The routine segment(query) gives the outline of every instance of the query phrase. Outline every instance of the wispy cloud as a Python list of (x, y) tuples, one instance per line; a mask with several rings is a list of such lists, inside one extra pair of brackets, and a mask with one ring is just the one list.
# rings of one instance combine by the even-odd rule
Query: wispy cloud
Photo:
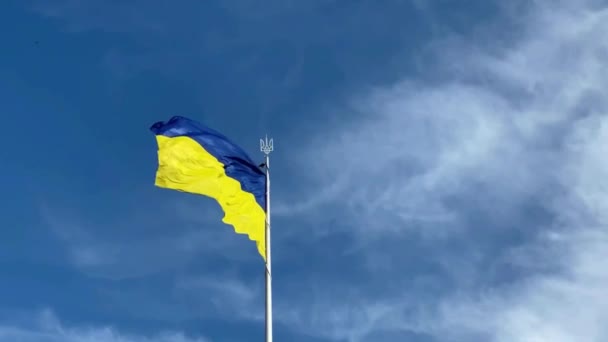
[[(334, 186), (333, 177), (344, 177), (351, 182), (334, 192), (333, 203), (337, 202), (356, 220), (367, 218), (366, 223), (377, 219), (379, 213), (391, 216), (402, 227), (413, 219), (431, 217), (458, 220), (471, 206), (456, 203), (463, 197), (497, 216), (529, 199), (550, 192), (558, 185), (559, 171), (563, 166), (563, 142), (576, 121), (585, 116), (602, 114), (605, 102), (600, 95), (604, 85), (602, 56), (605, 50), (600, 38), (605, 32), (603, 11), (578, 10), (570, 12), (560, 7), (541, 5), (526, 24), (525, 38), (502, 46), (492, 46), (485, 50), (471, 42), (464, 41), (459, 45), (449, 44), (450, 51), (436, 50), (440, 62), (437, 68), (447, 75), (440, 83), (406, 79), (388, 88), (377, 88), (343, 109), (351, 112), (360, 119), (340, 127), (330, 127), (311, 140), (316, 143), (305, 147), (294, 162), (318, 160), (306, 169), (312, 168), (328, 189)], [(506, 216), (512, 220), (517, 211)], [(445, 54), (449, 59), (440, 59)]]
[(146, 336), (131, 334), (125, 334), (111, 327), (75, 327), (67, 326), (60, 321), (51, 310), (46, 310), (29, 318), (27, 322), (23, 323), (18, 322), (13, 324), (9, 323), (0, 324), (0, 341), (7, 342), (12, 342), (16, 341), (25, 342), (139, 342), (208, 342), (211, 340), (201, 337), (189, 337), (180, 332), (166, 332), (151, 336)]
[[(608, 184), (608, 164), (605, 157), (608, 144), (608, 103), (602, 96), (608, 85), (605, 59), (608, 49), (604, 38), (608, 30), (608, 9), (592, 2), (578, 1), (574, 3), (540, 2), (530, 5), (518, 39), (489, 46), (466, 40), (435, 45), (439, 63), (433, 81), (406, 79), (388, 88), (375, 88), (346, 107), (358, 120), (325, 130), (296, 155), (317, 173), (316, 180), (331, 188), (334, 177), (345, 176), (349, 184), (336, 190), (318, 206), (305, 205), (311, 215), (328, 209), (341, 210), (349, 223), (343, 227), (360, 238), (361, 246), (357, 251), (374, 262), (367, 272), (399, 284), (407, 284), (400, 290), (385, 291), (346, 281), (313, 288), (313, 295), (284, 314), (294, 326), (339, 340), (364, 341), (380, 331), (400, 330), (429, 335), (443, 341), (605, 341), (608, 331), (602, 323), (608, 315), (608, 306), (601, 289), (608, 287), (608, 273), (601, 263), (608, 249)], [(429, 277), (425, 272), (411, 270), (412, 264), (430, 260), (436, 268)], [(403, 249), (420, 248), (417, 260), (402, 260)], [(388, 273), (377, 270), (384, 260), (396, 259)], [(431, 236), (430, 242), (412, 242), (412, 236)], [(426, 289), (414, 287), (413, 282), (431, 285)], [(402, 242), (393, 249), (387, 240)], [(319, 161), (311, 166), (309, 160)]]
[(215, 313), (216, 317), (224, 317), (243, 320), (251, 320), (259, 322), (263, 322), (264, 318), (264, 289), (262, 276), (257, 277), (256, 282), (246, 281), (236, 275), (224, 274), (216, 275), (204, 274), (206, 275), (190, 275), (179, 278), (175, 283), (174, 291), (182, 298), (190, 300), (191, 304), (196, 307), (205, 308), (207, 312), (211, 307)]
[[(221, 223), (222, 212), (209, 201), (199, 209), (197, 201), (179, 200), (163, 201), (159, 208), (144, 208), (143, 202), (137, 200), (138, 205), (133, 207), (126, 216), (114, 218), (108, 221), (99, 219), (77, 212), (77, 208), (67, 209), (46, 204), (42, 205), (40, 213), (44, 223), (66, 248), (67, 256), (70, 263), (82, 272), (95, 277), (114, 279), (136, 278), (174, 270), (187, 265), (197, 258), (201, 266), (212, 256), (254, 262), (245, 248), (237, 247), (250, 245), (252, 251), (256, 247), (246, 238), (235, 235), (231, 227)], [(225, 253), (230, 249), (235, 253)]]

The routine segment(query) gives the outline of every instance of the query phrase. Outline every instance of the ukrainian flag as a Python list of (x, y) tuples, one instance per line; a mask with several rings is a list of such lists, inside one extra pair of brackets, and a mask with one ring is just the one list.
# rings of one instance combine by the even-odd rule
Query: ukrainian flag
[(223, 135), (199, 123), (184, 117), (176, 116), (165, 122), (157, 122), (150, 129), (156, 136), (158, 147), (158, 166), (155, 182), (156, 186), (210, 197), (216, 200), (224, 211), (223, 222), (233, 226), (237, 233), (248, 235), (249, 239), (256, 242), (258, 251), (265, 260), (265, 221), (266, 211), (265, 194), (266, 180), (264, 172), (258, 167), (242, 149)]

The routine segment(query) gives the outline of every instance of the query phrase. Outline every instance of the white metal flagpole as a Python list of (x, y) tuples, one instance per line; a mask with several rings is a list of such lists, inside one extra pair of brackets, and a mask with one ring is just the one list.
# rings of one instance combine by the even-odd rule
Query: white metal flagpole
[(265, 234), (265, 239), (266, 261), (265, 268), (266, 290), (266, 309), (265, 313), (266, 327), (266, 342), (273, 342), (272, 313), (272, 284), (271, 261), (271, 230), (270, 207), (270, 174), (269, 155), (273, 150), (273, 138), (270, 139), (266, 136), (265, 140), (260, 139), (260, 149), (265, 155), (266, 191), (266, 211)]

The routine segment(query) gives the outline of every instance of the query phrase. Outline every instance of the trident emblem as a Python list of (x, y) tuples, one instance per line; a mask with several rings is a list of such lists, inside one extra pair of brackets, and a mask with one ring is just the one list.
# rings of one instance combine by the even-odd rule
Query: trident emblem
[(264, 154), (269, 155), (273, 150), (273, 140), (271, 137), (270, 141), (266, 135), (265, 139), (260, 139), (260, 149)]

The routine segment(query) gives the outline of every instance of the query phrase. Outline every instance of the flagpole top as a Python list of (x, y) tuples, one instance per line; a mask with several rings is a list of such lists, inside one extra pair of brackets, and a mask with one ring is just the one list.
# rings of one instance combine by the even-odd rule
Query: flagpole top
[(264, 153), (267, 157), (273, 150), (273, 140), (272, 138), (268, 139), (268, 137), (266, 134), (265, 139), (260, 139), (260, 151)]

